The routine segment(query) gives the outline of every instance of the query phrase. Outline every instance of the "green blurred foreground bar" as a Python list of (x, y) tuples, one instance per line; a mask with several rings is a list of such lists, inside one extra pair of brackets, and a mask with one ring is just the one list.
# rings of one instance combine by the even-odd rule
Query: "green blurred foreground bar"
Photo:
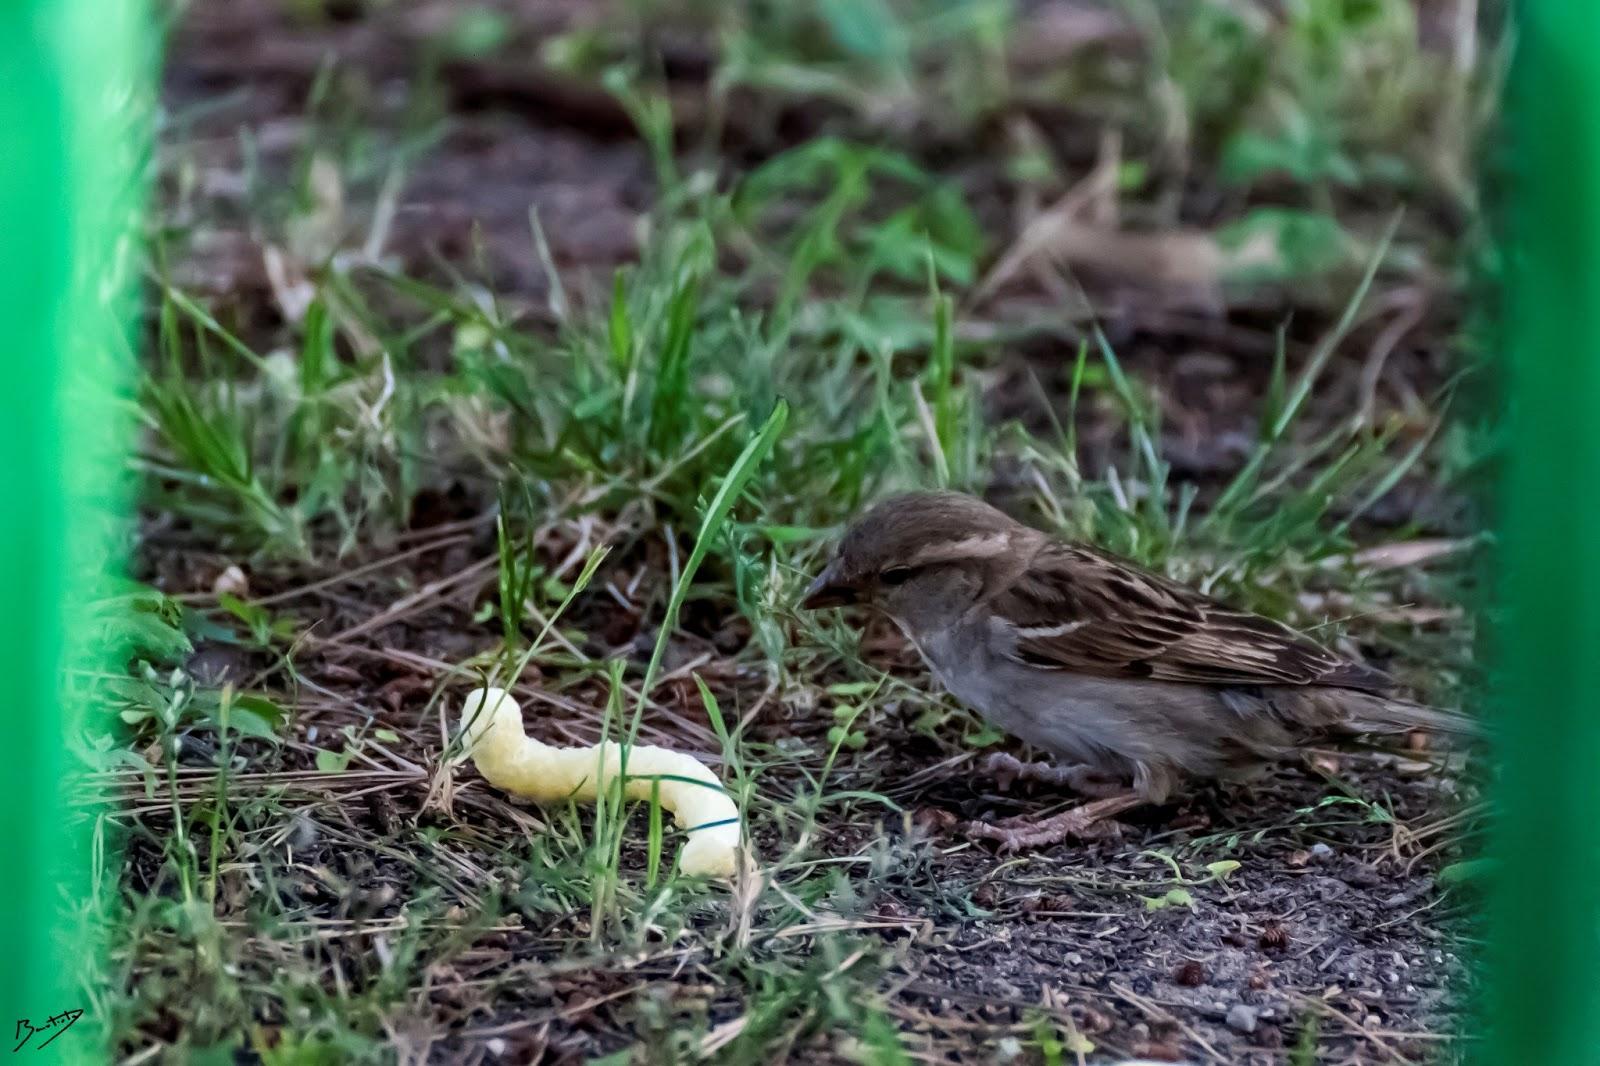
[(0, 524), (0, 678), (4, 678), (0, 742), (0, 834), (6, 851), (6, 876), (0, 882), (0, 1029), (17, 1034), (6, 1050), (48, 1061), (105, 1061), (92, 1024), (83, 1019), (38, 1051), (70, 1012), (94, 1008), (80, 982), (89, 945), (82, 922), (91, 893), (81, 807), (73, 819), (62, 780), (69, 763), (62, 743), (79, 710), (62, 699), (66, 667), (94, 667), (95, 649), (83, 643), (81, 627), (68, 627), (68, 611), (92, 599), (123, 504), (113, 489), (125, 468), (114, 394), (127, 372), (125, 281), (135, 260), (136, 214), (148, 156), (149, 91), (146, 12), (135, 0), (4, 0), (0, 8), (0, 214), (0, 328), (5, 342), (4, 379), (0, 384), (0, 496), (8, 516)]
[(1518, 49), (1508, 107), (1513, 186), (1506, 395), (1511, 429), (1502, 490), (1496, 587), (1503, 615), (1495, 630), (1497, 663), (1494, 710), (1501, 740), (1491, 945), (1488, 952), (1489, 1024), (1477, 1061), (1498, 1066), (1520, 1063), (1571, 1066), (1600, 1063), (1600, 4), (1593, 0), (1530, 0), (1519, 5)]

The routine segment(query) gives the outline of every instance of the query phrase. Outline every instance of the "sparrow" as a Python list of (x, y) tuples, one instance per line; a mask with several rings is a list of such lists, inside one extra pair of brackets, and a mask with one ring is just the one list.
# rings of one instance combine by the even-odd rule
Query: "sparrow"
[(990, 761), (997, 773), (1052, 780), (1099, 799), (1037, 823), (968, 824), (968, 831), (1014, 850), (1103, 832), (1103, 820), (1142, 804), (1161, 804), (1188, 782), (1245, 778), (1294, 755), (1300, 745), (1337, 735), (1399, 733), (1420, 729), (1470, 734), (1474, 727), (1466, 717), (1397, 698), (1386, 674), (1339, 656), (1277, 621), (1235, 608), (1103, 550), (1050, 537), (972, 496), (951, 492), (920, 492), (891, 498), (870, 509), (847, 529), (835, 553), (804, 594), (805, 610), (863, 604), (884, 613), (901, 629), (943, 687), (994, 725), (1059, 760), (1053, 768), (1030, 767), (1004, 755)]

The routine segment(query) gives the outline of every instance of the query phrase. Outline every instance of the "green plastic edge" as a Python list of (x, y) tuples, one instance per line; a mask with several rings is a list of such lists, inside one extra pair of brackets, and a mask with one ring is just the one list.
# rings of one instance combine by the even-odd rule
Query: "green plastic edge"
[(40, 1061), (103, 1062), (108, 1056), (92, 1018), (103, 999), (88, 982), (97, 918), (89, 861), (93, 813), (65, 776), (77, 764), (65, 749), (86, 710), (64, 698), (71, 673), (105, 666), (84, 625), (68, 625), (73, 612), (101, 594), (129, 515), (124, 460), (130, 427), (121, 398), (132, 373), (130, 295), (150, 148), (153, 72), (149, 13), (138, 0), (10, 0), (0, 5), (0, 161), (0, 322), (6, 323), (6, 379), (0, 382), (0, 495), (10, 516), (0, 522), (0, 672), (7, 693), (0, 710), (6, 803), (0, 806), (0, 839), (6, 843), (8, 875), (0, 883), (0, 1025), (10, 1032), (22, 1018), (37, 1026), (66, 1010), (83, 1009), (87, 1015), (41, 1051), (32, 1045), (17, 1052)]
[(1506, 111), (1510, 176), (1505, 380), (1507, 445), (1500, 487), (1491, 712), (1496, 717), (1498, 776), (1491, 791), (1496, 812), (1485, 971), (1486, 1008), (1471, 1058), (1482, 1064), (1600, 1065), (1600, 5), (1593, 0), (1530, 0), (1517, 5), (1517, 41)]

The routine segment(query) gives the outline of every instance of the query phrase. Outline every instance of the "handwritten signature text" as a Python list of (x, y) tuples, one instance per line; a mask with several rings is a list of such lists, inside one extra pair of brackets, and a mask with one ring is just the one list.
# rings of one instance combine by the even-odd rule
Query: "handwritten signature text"
[(37, 1026), (27, 1019), (18, 1019), (16, 1027), (17, 1044), (13, 1049), (14, 1053), (26, 1046), (38, 1035), (49, 1034), (47, 1038), (35, 1045), (36, 1049), (44, 1047), (59, 1037), (85, 1014), (83, 1009), (71, 1009), (46, 1019), (43, 1024)]

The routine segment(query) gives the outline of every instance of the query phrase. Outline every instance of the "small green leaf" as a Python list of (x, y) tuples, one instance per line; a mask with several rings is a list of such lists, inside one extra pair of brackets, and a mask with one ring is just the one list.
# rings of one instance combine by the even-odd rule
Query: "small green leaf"
[(278, 704), (264, 696), (246, 693), (235, 698), (233, 704), (234, 709), (242, 708), (257, 715), (277, 729), (281, 727), (287, 717), (286, 713)]
[(1002, 741), (1005, 737), (1004, 733), (992, 727), (985, 727), (965, 737), (965, 742), (969, 747), (983, 748), (992, 746)]
[(818, 10), (835, 41), (841, 48), (864, 58), (881, 60), (893, 58), (905, 51), (904, 31), (885, 0), (820, 0)]
[(1240, 867), (1241, 863), (1235, 860), (1221, 860), (1206, 864), (1205, 868), (1213, 879), (1221, 881), (1225, 879)]
[(277, 743), (286, 714), (276, 703), (264, 697), (256, 695), (245, 695), (234, 698), (228, 714), (228, 726), (238, 733), (271, 741)]
[(158, 662), (173, 662), (193, 651), (192, 645), (184, 634), (154, 614), (142, 611), (135, 611), (115, 624), (115, 634), (111, 641), (120, 643), (128, 649), (128, 654)]
[(1155, 911), (1165, 909), (1171, 906), (1193, 907), (1193, 896), (1185, 888), (1171, 888), (1162, 897), (1143, 897), (1147, 911)]
[(348, 749), (341, 752), (335, 752), (327, 750), (319, 750), (316, 755), (315, 761), (317, 769), (324, 773), (340, 773), (346, 769), (353, 755), (352, 751)]
[(1323, 214), (1287, 209), (1263, 207), (1252, 210), (1241, 219), (1219, 230), (1215, 238), (1227, 257), (1224, 273), (1228, 280), (1244, 282), (1282, 281), (1321, 275), (1354, 261), (1352, 241), (1335, 219)]
[(774, 524), (762, 524), (755, 527), (764, 538), (774, 544), (782, 545), (814, 541), (825, 535), (827, 530), (806, 526)]
[(1079, 1031), (1073, 1030), (1066, 1034), (1063, 1049), (1078, 1056), (1088, 1056), (1096, 1050), (1096, 1045)]
[(266, 613), (262, 607), (247, 603), (231, 593), (223, 592), (218, 595), (218, 604), (225, 610), (247, 624), (253, 626), (264, 621), (266, 617)]
[(481, 58), (500, 50), (510, 38), (511, 24), (507, 16), (485, 5), (475, 5), (460, 10), (444, 37), (445, 46), (453, 54), (460, 57)]
[(1498, 864), (1492, 858), (1478, 858), (1449, 864), (1440, 870), (1437, 876), (1438, 883), (1445, 886), (1463, 886), (1479, 882), (1492, 873)]

